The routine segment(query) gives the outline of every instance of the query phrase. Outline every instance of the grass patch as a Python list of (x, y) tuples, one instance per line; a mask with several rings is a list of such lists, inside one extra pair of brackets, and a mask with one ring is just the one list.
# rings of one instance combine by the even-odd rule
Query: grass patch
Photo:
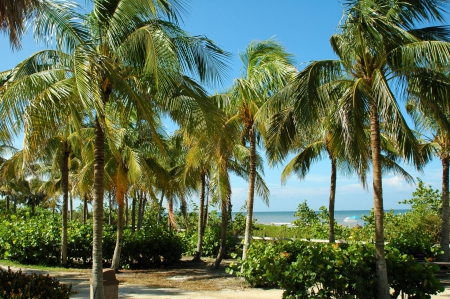
[(259, 224), (255, 224), (255, 227), (252, 234), (254, 236), (264, 237), (283, 238), (293, 238), (298, 236), (298, 228), (294, 228), (288, 227), (285, 225), (279, 226), (271, 225)]
[(4, 267), (12, 267), (21, 269), (25, 269), (25, 268), (38, 270), (43, 271), (68, 272), (84, 272), (87, 270), (85, 269), (70, 268), (60, 267), (54, 267), (39, 265), (31, 265), (21, 264), (10, 260), (6, 260), (2, 259), (1, 261), (0, 259), (0, 265)]

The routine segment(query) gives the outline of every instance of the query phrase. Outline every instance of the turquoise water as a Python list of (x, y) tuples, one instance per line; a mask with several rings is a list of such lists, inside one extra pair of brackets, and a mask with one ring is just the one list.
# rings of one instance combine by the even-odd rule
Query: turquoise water
[[(284, 211), (280, 212), (253, 212), (253, 219), (256, 219), (258, 224), (286, 223), (290, 223), (296, 219), (294, 215), (296, 211)], [(345, 211), (335, 211), (335, 218), (336, 222), (344, 225), (349, 223), (343, 222), (346, 217), (356, 216), (360, 219), (350, 224), (356, 224), (363, 225), (364, 223), (361, 219), (362, 215), (370, 215), (370, 210), (349, 210)], [(402, 214), (408, 211), (407, 209), (398, 209), (400, 210), (395, 210), (395, 214)], [(237, 212), (233, 212), (233, 218), (236, 213)], [(243, 213), (244, 215), (247, 213)]]

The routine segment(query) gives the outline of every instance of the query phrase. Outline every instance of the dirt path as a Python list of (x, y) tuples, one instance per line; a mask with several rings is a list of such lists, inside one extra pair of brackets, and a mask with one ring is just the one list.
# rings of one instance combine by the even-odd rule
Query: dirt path
[[(124, 270), (117, 274), (116, 276), (119, 281), (119, 298), (135, 299), (164, 298), (169, 298), (186, 299), (191, 298), (212, 299), (243, 298), (258, 299), (281, 298), (282, 294), (282, 290), (278, 289), (268, 289), (250, 288), (239, 278), (227, 274), (223, 271), (229, 261), (225, 261), (219, 270), (214, 270), (209, 267), (209, 261), (198, 263), (194, 263), (186, 260), (175, 266), (142, 271), (132, 270)], [(89, 282), (91, 270), (80, 270), (56, 271), (49, 272), (32, 269), (23, 269), (24, 272), (33, 273), (44, 274), (48, 273), (59, 280), (63, 283), (72, 284), (72, 289), (80, 293), (70, 298), (77, 299), (82, 299), (89, 298), (90, 294), (90, 286)], [(443, 277), (446, 288), (445, 292), (431, 297), (432, 299), (450, 298), (450, 284), (449, 277)], [(13, 268), (16, 272), (18, 269)]]

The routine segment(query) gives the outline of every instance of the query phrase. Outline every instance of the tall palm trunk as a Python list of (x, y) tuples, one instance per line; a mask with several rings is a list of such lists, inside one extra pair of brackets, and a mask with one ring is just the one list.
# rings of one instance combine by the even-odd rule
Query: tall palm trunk
[(127, 194), (123, 195), (125, 196), (125, 226), (129, 227), (128, 226), (128, 218), (129, 214), (128, 207), (129, 201), (128, 203), (128, 198)]
[(335, 214), (335, 204), (336, 182), (336, 162), (330, 154), (329, 156), (331, 160), (331, 174), (330, 187), (329, 208), (329, 242), (334, 244), (335, 240), (334, 222)]
[(109, 212), (108, 217), (108, 224), (111, 225), (112, 223), (112, 191), (110, 191), (109, 194), (109, 209), (108, 214)]
[(83, 223), (86, 224), (88, 217), (88, 195), (85, 194), (84, 196), (84, 200), (83, 215)]
[(202, 251), (202, 246), (205, 226), (204, 225), (204, 205), (205, 197), (206, 179), (206, 175), (205, 173), (201, 173), (201, 186), (199, 203), (198, 224), (198, 236), (197, 247), (195, 255), (193, 260), (198, 261), (201, 259)]
[(71, 192), (69, 192), (69, 196), (70, 208), (70, 221), (73, 221), (73, 198), (71, 194)]
[(63, 195), (62, 216), (62, 224), (61, 247), (61, 251), (60, 262), (61, 266), (67, 266), (67, 251), (68, 237), (67, 233), (68, 227), (67, 228), (68, 218), (68, 185), (69, 169), (68, 165), (69, 161), (69, 156), (70, 152), (66, 149), (67, 145), (64, 143), (65, 150), (62, 154), (61, 167), (61, 187)]
[(175, 218), (173, 210), (173, 198), (174, 197), (170, 196), (167, 198), (168, 212), (168, 227), (170, 230), (177, 229), (177, 224), (176, 226)]
[(222, 199), (221, 208), (221, 238), (219, 251), (217, 256), (213, 264), (213, 269), (218, 269), (225, 255), (226, 249), (227, 225), (228, 227), (228, 214), (227, 210), (229, 198), (228, 197)]
[(373, 170), (374, 209), (375, 223), (375, 233), (376, 241), (375, 245), (376, 249), (376, 263), (377, 285), (377, 299), (387, 299), (391, 298), (389, 292), (389, 286), (387, 276), (387, 269), (384, 250), (384, 230), (383, 223), (384, 211), (383, 207), (382, 184), (381, 161), (380, 132), (378, 110), (375, 102), (373, 99), (370, 103), (370, 121), (371, 143)]
[(447, 156), (441, 158), (442, 165), (443, 169), (442, 178), (442, 219), (441, 238), (440, 245), (443, 252), (442, 256), (440, 256), (440, 260), (447, 262), (449, 261), (449, 162), (450, 158)]
[(247, 255), (247, 251), (250, 244), (252, 224), (253, 212), (254, 197), (256, 174), (256, 138), (255, 129), (253, 125), (249, 130), (250, 150), (250, 161), (249, 184), (248, 191), (247, 208), (247, 212), (245, 234), (244, 241), (243, 254), (242, 259), (245, 260)]
[(6, 211), (9, 212), (10, 208), (10, 199), (8, 195), (6, 197)]
[(158, 209), (157, 222), (158, 226), (161, 222), (161, 220), (162, 206), (164, 198), (164, 191), (162, 191), (161, 196), (161, 198), (158, 205)]
[(117, 197), (116, 195), (118, 206), (118, 220), (117, 227), (116, 244), (112, 261), (111, 268), (115, 270), (115, 272), (118, 272), (120, 265), (120, 259), (121, 251), (123, 244), (123, 235), (124, 213), (124, 195), (127, 191), (122, 187), (124, 186), (120, 187), (118, 186), (122, 183), (118, 183), (117, 192)]
[(134, 194), (136, 195), (132, 197), (132, 203), (131, 220), (131, 224), (132, 232), (135, 232), (136, 228), (136, 199), (137, 193)]
[(92, 286), (92, 292), (91, 297), (95, 299), (104, 299), (103, 273), (102, 248), (103, 224), (103, 213), (104, 215), (103, 207), (104, 185), (104, 148), (105, 138), (103, 130), (97, 117), (96, 119), (95, 125), (94, 170), (94, 188), (93, 192), (94, 196), (93, 211), (93, 245)]

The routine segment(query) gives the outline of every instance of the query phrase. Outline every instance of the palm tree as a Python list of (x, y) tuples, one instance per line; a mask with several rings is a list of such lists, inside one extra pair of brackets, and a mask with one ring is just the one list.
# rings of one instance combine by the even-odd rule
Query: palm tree
[[(313, 62), (297, 75), (284, 95), (293, 94), (294, 108), (292, 112), (299, 128), (316, 122), (320, 111), (329, 108), (326, 94), (336, 86), (345, 91), (339, 101), (339, 114), (347, 116), (353, 130), (352, 134), (364, 135), (365, 116), (370, 115), (370, 140), (376, 226), (376, 262), (378, 298), (389, 298), (389, 289), (384, 251), (383, 214), (383, 205), (381, 171), (380, 119), (383, 120), (383, 130), (397, 142), (401, 155), (419, 167), (424, 161), (418, 150), (417, 142), (413, 133), (409, 128), (401, 113), (393, 88), (398, 88), (405, 92), (408, 85), (444, 88), (429, 76), (424, 76), (425, 70), (438, 69), (449, 61), (449, 44), (440, 40), (447, 38), (447, 30), (442, 27), (430, 27), (422, 29), (412, 29), (416, 22), (435, 20), (443, 21), (442, 13), (448, 1), (425, 0), (417, 1), (391, 1), (381, 0), (373, 1), (351, 0), (346, 2), (343, 21), (340, 27), (340, 33), (332, 35), (331, 44), (339, 59)], [(285, 135), (286, 140), (295, 134), (288, 126), (281, 130)], [(280, 101), (273, 101), (271, 108), (280, 107)], [(346, 133), (346, 139), (351, 141), (351, 135)], [(287, 99), (280, 94), (279, 99)], [(424, 102), (433, 103), (422, 98)]]
[(250, 153), (249, 168), (249, 184), (247, 202), (247, 214), (243, 253), (243, 259), (246, 259), (246, 254), (251, 238), (251, 230), (253, 218), (253, 207), (255, 190), (256, 170), (257, 158), (256, 147), (261, 139), (259, 133), (264, 131), (265, 122), (258, 120), (255, 116), (259, 109), (268, 98), (284, 86), (296, 70), (293, 66), (293, 59), (291, 54), (287, 53), (283, 46), (271, 39), (263, 41), (254, 41), (249, 44), (244, 52), (240, 54), (243, 65), (243, 74), (241, 78), (236, 79), (231, 89), (230, 94), (231, 100), (229, 104), (229, 109), (234, 115), (232, 119), (241, 123), (242, 129), (242, 139), (244, 144), (248, 140)]
[[(441, 236), (440, 245), (443, 253), (439, 258), (443, 261), (449, 261), (449, 194), (449, 181), (450, 145), (450, 139), (449, 132), (442, 126), (440, 122), (435, 120), (429, 110), (428, 112), (426, 107), (422, 107), (419, 100), (412, 98), (407, 105), (407, 110), (413, 117), (416, 126), (420, 132), (428, 132), (428, 134), (423, 134), (424, 138), (423, 150), (425, 153), (432, 152), (440, 159), (442, 166), (442, 213)], [(447, 105), (446, 108), (442, 109), (443, 116), (449, 118), (450, 112)], [(431, 135), (429, 137), (425, 136), (429, 134)]]
[[(201, 81), (211, 83), (220, 82), (227, 55), (205, 37), (192, 37), (180, 29), (176, 24), (181, 6), (177, 1), (160, 1), (156, 2), (123, 0), (108, 1), (99, 0), (94, 2), (94, 12), (79, 23), (73, 21), (73, 16), (78, 16), (75, 12), (71, 12), (71, 22), (63, 28), (57, 27), (57, 34), (58, 49), (36, 54), (33, 58), (45, 58), (47, 72), (36, 73), (34, 77), (41, 75), (38, 80), (30, 80), (30, 76), (21, 77), (20, 67), (15, 70), (5, 91), (2, 95), (4, 118), (11, 127), (20, 122), (22, 107), (26, 106), (29, 99), (37, 100), (44, 97), (54, 101), (67, 101), (70, 105), (75, 99), (82, 102), (86, 113), (94, 122), (94, 179), (93, 185), (94, 213), (93, 254), (93, 290), (95, 298), (103, 298), (102, 252), (104, 179), (105, 107), (109, 105), (114, 106), (121, 122), (126, 124), (132, 107), (136, 107), (137, 119), (147, 119), (151, 124), (152, 114), (150, 103), (157, 101), (163, 110), (167, 111), (175, 121), (192, 126), (202, 126), (206, 131), (210, 128), (207, 124), (215, 121), (215, 115), (207, 112), (209, 107), (214, 106), (208, 103), (203, 91), (195, 82), (183, 73), (190, 73)], [(36, 28), (43, 31), (50, 23), (49, 19), (36, 22)], [(25, 92), (21, 87), (25, 85), (34, 87)], [(65, 49), (69, 54), (63, 53), (59, 49)], [(17, 107), (15, 111), (11, 112), (12, 107)], [(36, 64), (43, 63), (37, 59)]]

